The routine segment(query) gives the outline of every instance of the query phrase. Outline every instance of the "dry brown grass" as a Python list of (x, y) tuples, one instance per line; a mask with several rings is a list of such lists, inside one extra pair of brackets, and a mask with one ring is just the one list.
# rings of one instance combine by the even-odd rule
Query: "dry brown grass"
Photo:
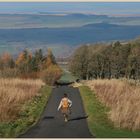
[(16, 118), (21, 108), (21, 105), (32, 98), (33, 97), (37, 95), (39, 90), (43, 84), (44, 83), (40, 80), (31, 80), (11, 79), (0, 79), (0, 122), (8, 121), (12, 120)]
[(95, 91), (100, 101), (106, 105), (107, 106), (111, 108), (111, 110), (108, 115), (110, 119), (114, 122), (115, 126), (123, 128), (131, 129), (132, 130), (136, 130), (140, 129), (140, 88), (139, 84), (132, 84), (136, 82), (124, 80), (117, 80), (113, 79), (111, 80), (97, 80), (87, 81), (86, 83), (91, 89)]

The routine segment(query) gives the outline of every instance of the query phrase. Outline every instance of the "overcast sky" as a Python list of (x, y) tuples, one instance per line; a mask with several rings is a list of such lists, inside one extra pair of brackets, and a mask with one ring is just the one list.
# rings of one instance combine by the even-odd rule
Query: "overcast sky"
[(23, 13), (28, 12), (32, 13), (41, 12), (56, 12), (60, 11), (61, 12), (81, 12), (85, 13), (102, 14), (106, 14), (108, 15), (113, 14), (118, 15), (123, 14), (121, 15), (130, 14), (139, 14), (140, 16), (140, 2), (83, 2), (85, 3), (79, 2), (74, 3), (72, 2), (47, 2), (43, 3), (39, 2), (38, 3), (34, 2), (26, 3), (28, 2), (12, 2), (14, 3), (6, 2), (0, 2), (0, 13)]

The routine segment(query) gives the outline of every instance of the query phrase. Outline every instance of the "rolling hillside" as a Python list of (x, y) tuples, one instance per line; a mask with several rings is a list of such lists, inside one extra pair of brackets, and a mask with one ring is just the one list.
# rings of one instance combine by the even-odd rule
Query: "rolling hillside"
[(87, 24), (91, 24), (104, 22), (112, 24), (125, 25), (140, 25), (140, 17), (138, 16), (128, 16), (130, 15), (125, 16), (113, 17), (114, 16), (100, 15), (75, 13), (61, 13), (57, 12), (51, 13), (46, 12), (44, 13), (40, 12), (37, 14), (24, 14), (26, 13), (18, 14), (0, 14), (0, 27), (1, 29), (20, 28), (40, 28), (44, 27), (53, 28), (72, 27), (79, 27)]
[(105, 42), (117, 40), (129, 40), (138, 37), (140, 34), (140, 26), (129, 26), (119, 25), (104, 23), (99, 23), (97, 24), (89, 24), (79, 27), (56, 28), (39, 28), (11, 29), (0, 29), (0, 49), (1, 53), (6, 50), (6, 51), (10, 50), (9, 51), (15, 54), (16, 52), (21, 50), (25, 48), (29, 48), (33, 51), (37, 48), (41, 48), (45, 51), (47, 47), (51, 47), (54, 52), (55, 56), (60, 56), (64, 55), (65, 56), (70, 55), (75, 47), (80, 45), (83, 44), (90, 43)]

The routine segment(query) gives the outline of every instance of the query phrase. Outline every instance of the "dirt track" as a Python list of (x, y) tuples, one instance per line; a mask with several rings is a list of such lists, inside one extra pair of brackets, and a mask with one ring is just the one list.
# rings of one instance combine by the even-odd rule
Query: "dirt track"
[[(55, 88), (53, 89), (52, 94), (46, 107), (42, 116), (37, 124), (26, 132), (26, 133), (20, 136), (22, 138), (92, 138), (88, 128), (86, 119), (86, 115), (83, 108), (83, 105), (80, 94), (78, 89), (76, 88), (65, 86), (61, 86), (57, 88)], [(66, 123), (64, 122), (63, 117), (61, 113), (57, 111), (57, 108), (59, 104), (60, 100), (63, 96), (64, 93), (67, 93), (69, 97), (72, 101), (73, 102), (72, 109), (72, 113), (69, 118), (69, 121)]]

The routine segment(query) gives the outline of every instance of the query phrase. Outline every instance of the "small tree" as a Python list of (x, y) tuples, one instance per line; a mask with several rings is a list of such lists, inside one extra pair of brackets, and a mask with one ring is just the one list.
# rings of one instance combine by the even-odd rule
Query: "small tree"
[(55, 65), (56, 63), (56, 61), (51, 49), (49, 48), (48, 47), (47, 54), (47, 55), (44, 60), (43, 65), (43, 69), (45, 69), (52, 65)]

